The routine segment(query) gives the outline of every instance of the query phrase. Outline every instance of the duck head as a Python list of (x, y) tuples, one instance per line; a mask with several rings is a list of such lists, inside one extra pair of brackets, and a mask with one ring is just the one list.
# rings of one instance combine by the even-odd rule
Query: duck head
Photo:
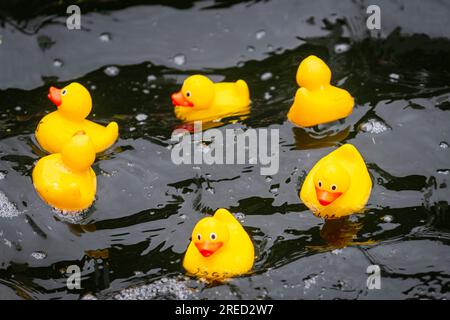
[(62, 159), (65, 165), (74, 171), (81, 172), (89, 169), (95, 160), (96, 155), (94, 146), (91, 140), (88, 135), (86, 135), (84, 131), (79, 131), (73, 136), (69, 142), (65, 144), (61, 151)]
[(310, 55), (301, 62), (297, 71), (296, 78), (297, 84), (301, 87), (303, 87), (309, 90), (316, 90), (330, 84), (331, 78), (331, 70), (324, 61), (314, 55)]
[(59, 112), (60, 112), (65, 116), (74, 120), (82, 120), (86, 118), (91, 111), (92, 107), (92, 100), (89, 91), (85, 87), (78, 83), (74, 82), (63, 88), (59, 89), (54, 87), (50, 87), (48, 97), (57, 107)]
[(194, 75), (187, 78), (184, 82), (181, 91), (175, 93), (171, 95), (172, 102), (174, 106), (183, 107), (188, 107), (196, 109), (205, 109), (209, 107), (212, 103), (214, 98), (214, 83), (208, 78), (202, 75)]
[(350, 177), (347, 171), (341, 165), (337, 164), (325, 164), (317, 170), (313, 178), (314, 183), (315, 187), (316, 195), (318, 202), (323, 206), (328, 206), (341, 196), (347, 191), (350, 186)]
[(192, 234), (192, 240), (195, 246), (203, 257), (208, 257), (212, 255), (225, 246), (229, 239), (229, 233), (228, 229), (224, 223), (213, 217), (207, 217), (199, 221), (195, 227)]

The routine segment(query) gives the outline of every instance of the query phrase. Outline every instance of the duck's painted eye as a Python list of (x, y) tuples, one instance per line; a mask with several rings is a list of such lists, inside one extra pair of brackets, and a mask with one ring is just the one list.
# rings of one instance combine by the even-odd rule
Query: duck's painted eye
[(63, 89), (61, 92), (61, 95), (66, 95), (67, 91), (67, 89)]
[(214, 233), (211, 233), (210, 236), (211, 240), (215, 240), (217, 237), (218, 236)]
[(197, 234), (197, 238), (200, 242), (201, 238), (201, 235), (199, 234)]
[(336, 185), (332, 185), (331, 188), (334, 192), (337, 188), (337, 186)]
[(190, 91), (186, 91), (186, 97), (190, 97), (191, 96), (191, 92)]
[(318, 184), (319, 185), (317, 186), (322, 187), (322, 183), (319, 179)]

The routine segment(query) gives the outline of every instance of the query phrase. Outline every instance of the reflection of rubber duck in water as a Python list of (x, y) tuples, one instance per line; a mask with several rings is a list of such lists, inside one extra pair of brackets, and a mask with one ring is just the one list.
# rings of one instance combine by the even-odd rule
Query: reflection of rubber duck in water
[(288, 119), (295, 124), (302, 127), (309, 127), (347, 117), (353, 111), (354, 101), (350, 94), (345, 90), (331, 85), (331, 71), (327, 65), (318, 57), (311, 55), (302, 61), (298, 69), (296, 77), (297, 83), (300, 87), (296, 93), (293, 104), (290, 109), (288, 115)]
[(181, 91), (175, 93), (171, 95), (172, 102), (175, 107), (175, 114), (177, 118), (185, 122), (201, 121), (208, 121), (234, 115), (244, 114), (249, 112), (250, 99), (248, 86), (245, 81), (239, 80), (236, 82), (226, 82), (214, 83), (208, 78), (202, 75), (194, 75), (187, 78), (184, 82)]
[(342, 130), (336, 130), (332, 129), (321, 132), (316, 132), (311, 128), (293, 127), (292, 129), (294, 134), (295, 142), (295, 146), (297, 150), (306, 150), (323, 148), (335, 146), (338, 143), (344, 140), (348, 137), (350, 130), (349, 126)]
[(302, 186), (300, 193), (300, 197), (304, 204), (310, 208), (315, 215), (328, 219), (333, 219), (349, 215), (353, 213), (359, 212), (363, 209), (369, 198), (372, 186), (372, 182), (363, 159), (355, 147), (350, 144), (345, 144), (318, 161), (308, 174)]
[(74, 135), (70, 141), (63, 147), (61, 153), (57, 153), (46, 156), (42, 158), (37, 162), (32, 174), (33, 183), (38, 193), (45, 202), (55, 208), (66, 211), (80, 211), (88, 208), (94, 200), (96, 192), (96, 176), (91, 166), (95, 160), (95, 149), (89, 137), (81, 131), (79, 134)]
[(62, 89), (51, 87), (48, 95), (49, 99), (57, 106), (57, 110), (43, 117), (39, 123), (35, 133), (37, 140), (42, 148), (50, 153), (54, 153), (61, 152), (63, 145), (67, 143), (76, 132), (83, 131), (90, 137), (97, 153), (103, 151), (112, 145), (116, 140), (118, 136), (118, 126), (116, 122), (109, 123), (106, 127), (85, 119), (91, 111), (92, 107), (92, 100), (89, 92), (85, 87), (75, 82), (70, 84)]
[(218, 209), (213, 217), (208, 217), (204, 218), (197, 223), (192, 233), (192, 238), (183, 261), (183, 265), (189, 274), (210, 280), (218, 280), (247, 273), (252, 268), (254, 260), (254, 248), (250, 238), (238, 220), (226, 209)]
[(362, 229), (363, 226), (362, 223), (350, 220), (348, 216), (338, 219), (326, 220), (320, 231), (320, 236), (327, 242), (327, 246), (315, 246), (310, 248), (317, 249), (321, 251), (325, 251), (331, 249), (336, 249), (343, 248), (348, 246), (357, 245), (371, 245), (376, 242), (372, 240), (364, 241), (354, 241), (357, 237), (358, 232)]

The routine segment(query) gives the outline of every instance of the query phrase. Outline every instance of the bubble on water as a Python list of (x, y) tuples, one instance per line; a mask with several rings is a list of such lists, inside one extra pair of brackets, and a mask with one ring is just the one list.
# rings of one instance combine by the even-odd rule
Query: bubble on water
[(163, 278), (150, 284), (137, 287), (128, 288), (121, 291), (112, 298), (119, 300), (144, 300), (165, 299), (169, 299), (184, 300), (191, 299), (193, 291), (187, 286), (185, 282), (179, 279), (167, 278)]
[(43, 251), (36, 251), (32, 253), (31, 252), (31, 256), (37, 260), (42, 260), (46, 258), (48, 254)]
[(89, 208), (82, 210), (75, 211), (69, 210), (63, 210), (55, 208), (52, 208), (52, 212), (61, 220), (72, 224), (78, 224), (84, 219), (85, 219), (87, 214), (89, 210)]
[(335, 54), (336, 53), (338, 54), (346, 52), (350, 49), (350, 45), (345, 43), (340, 43), (342, 44), (336, 44), (334, 47)]
[(273, 76), (274, 75), (270, 72), (266, 72), (262, 74), (260, 78), (263, 82), (264, 81), (271, 79)]
[(257, 31), (255, 36), (257, 40), (259, 40), (265, 37), (266, 33), (264, 30), (261, 30)]
[(21, 213), (16, 207), (7, 197), (1, 190), (0, 192), (0, 217), (3, 218), (12, 218), (17, 216), (21, 214)]
[(92, 90), (96, 90), (97, 88), (97, 86), (95, 85), (91, 85), (90, 88)]
[(13, 109), (16, 111), (21, 111), (22, 109), (22, 107), (21, 106), (17, 106)]
[(390, 215), (386, 215), (382, 217), (383, 222), (387, 223), (391, 223), (393, 221), (393, 217)]
[(129, 130), (131, 132), (135, 131), (137, 129), (134, 127), (130, 127)]
[(3, 180), (4, 179), (6, 175), (2, 172), (0, 172), (0, 180)]
[(111, 34), (106, 32), (105, 32), (101, 34), (100, 33), (99, 40), (102, 42), (107, 42), (111, 41)]
[(252, 52), (256, 51), (255, 50), (255, 47), (251, 46), (247, 46), (247, 51)]
[(105, 74), (111, 77), (117, 76), (120, 72), (120, 69), (118, 67), (114, 66), (109, 66), (105, 68), (104, 71)]
[(176, 65), (180, 66), (185, 64), (186, 60), (186, 58), (184, 54), (178, 54), (173, 57), (173, 61)]
[(388, 130), (389, 128), (384, 122), (378, 119), (373, 118), (363, 123), (359, 126), (360, 131), (366, 132), (368, 133), (379, 134), (384, 132)]
[(234, 213), (233, 216), (242, 223), (243, 221), (244, 223), (245, 218), (245, 214), (241, 212), (236, 212), (238, 213)]
[(272, 185), (270, 188), (270, 192), (276, 194), (274, 193), (278, 193), (279, 188), (279, 184), (275, 184), (277, 185)]
[(273, 97), (272, 96), (269, 92), (265, 92), (264, 94), (264, 98), (265, 100), (269, 100)]
[(137, 115), (135, 116), (137, 117), (135, 117), (137, 121), (144, 121), (149, 117), (145, 114), (141, 113)]
[(443, 141), (441, 141), (439, 145), (441, 147), (439, 148), (446, 149), (450, 146), (449, 145), (447, 142)]
[(450, 173), (450, 169), (438, 169), (437, 172), (439, 174), (448, 175)]
[(63, 66), (63, 61), (59, 59), (54, 59), (53, 64), (54, 67), (58, 68)]
[(154, 81), (158, 78), (154, 75), (152, 74), (147, 76), (147, 81), (149, 82)]
[(141, 91), (145, 94), (149, 94), (151, 92), (147, 89), (144, 89)]
[(309, 276), (305, 279), (304, 280), (304, 289), (306, 290), (311, 288), (311, 286), (315, 285), (317, 283), (318, 275), (311, 275), (313, 276)]
[(400, 79), (400, 75), (395, 73), (391, 73), (389, 76), (391, 82), (396, 82)]

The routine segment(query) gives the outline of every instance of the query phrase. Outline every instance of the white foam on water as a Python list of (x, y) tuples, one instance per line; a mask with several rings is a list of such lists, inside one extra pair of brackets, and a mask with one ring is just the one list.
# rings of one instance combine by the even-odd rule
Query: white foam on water
[(47, 254), (45, 252), (41, 251), (36, 251), (32, 253), (31, 252), (31, 256), (37, 260), (42, 260), (46, 258), (47, 256)]
[(62, 220), (71, 223), (76, 224), (83, 220), (85, 218), (89, 208), (85, 210), (81, 211), (75, 211), (61, 210), (53, 207), (52, 211)]
[(361, 131), (370, 133), (375, 134), (380, 134), (385, 132), (390, 129), (388, 125), (386, 125), (383, 121), (376, 119), (370, 119), (364, 123), (363, 123), (359, 126)]
[(192, 290), (187, 286), (185, 282), (179, 279), (169, 278), (163, 278), (150, 284), (137, 287), (128, 288), (121, 291), (112, 298), (119, 300), (148, 300), (157, 298), (170, 299), (183, 300), (192, 299)]
[(21, 214), (21, 213), (16, 207), (7, 197), (4, 193), (0, 191), (0, 217), (3, 218), (12, 218), (17, 216)]

